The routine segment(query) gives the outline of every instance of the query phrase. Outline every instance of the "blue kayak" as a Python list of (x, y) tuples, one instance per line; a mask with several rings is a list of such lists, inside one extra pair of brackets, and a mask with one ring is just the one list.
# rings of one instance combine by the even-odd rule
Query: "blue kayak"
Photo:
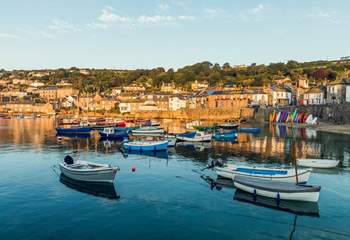
[(91, 132), (92, 128), (90, 127), (74, 127), (70, 128), (56, 128), (57, 135), (58, 134), (86, 134)]

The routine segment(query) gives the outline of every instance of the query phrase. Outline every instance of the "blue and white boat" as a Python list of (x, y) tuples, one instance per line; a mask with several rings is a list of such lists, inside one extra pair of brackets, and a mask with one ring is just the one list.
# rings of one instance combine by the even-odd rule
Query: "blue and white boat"
[(58, 134), (86, 134), (91, 132), (92, 128), (90, 127), (73, 127), (69, 128), (56, 128), (57, 135)]
[(258, 134), (262, 131), (261, 130), (260, 128), (241, 128), (240, 127), (239, 132), (245, 133), (249, 133)]
[(168, 140), (163, 140), (161, 141), (135, 141), (127, 142), (123, 143), (123, 148), (128, 151), (138, 151), (142, 152), (147, 151), (162, 151), (167, 150), (168, 146)]
[(125, 130), (117, 130), (113, 127), (108, 127), (110, 128), (105, 128), (101, 131), (99, 133), (102, 141), (103, 140), (123, 140), (128, 138), (128, 132)]
[(259, 196), (277, 199), (278, 201), (281, 200), (299, 201), (306, 202), (316, 202), (318, 201), (321, 188), (320, 186), (313, 185), (297, 184), (290, 182), (280, 182), (268, 180), (249, 177), (241, 176), (237, 176), (234, 180), (234, 185), (236, 188), (254, 195)]
[(176, 135), (177, 141), (192, 142), (210, 142), (212, 138), (213, 135), (212, 134), (208, 134), (204, 132), (198, 131), (194, 132), (192, 132), (180, 134)]
[(235, 131), (229, 131), (231, 132), (222, 133), (218, 132), (213, 135), (213, 139), (217, 141), (231, 141), (236, 139), (237, 137), (237, 132)]
[[(296, 182), (296, 176), (294, 168), (283, 169), (279, 169), (259, 167), (242, 166), (231, 164), (225, 164), (222, 166), (218, 166), (214, 167), (215, 172), (220, 176), (226, 178), (230, 178), (234, 180), (236, 176), (243, 176), (262, 179), (278, 181), (292, 182)], [(310, 176), (312, 169), (300, 169), (297, 173), (299, 183), (306, 183)]]

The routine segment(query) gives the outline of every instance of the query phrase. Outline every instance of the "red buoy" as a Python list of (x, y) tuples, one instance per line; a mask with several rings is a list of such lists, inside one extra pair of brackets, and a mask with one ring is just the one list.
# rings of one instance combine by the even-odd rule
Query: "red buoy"
[(131, 170), (133, 171), (131, 172), (135, 172), (136, 170), (136, 166), (132, 166)]

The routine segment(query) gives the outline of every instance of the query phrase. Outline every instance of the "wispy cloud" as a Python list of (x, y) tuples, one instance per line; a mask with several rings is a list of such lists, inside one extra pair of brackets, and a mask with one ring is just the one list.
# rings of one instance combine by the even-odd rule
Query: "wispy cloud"
[(161, 3), (158, 5), (158, 9), (161, 11), (165, 11), (169, 9), (171, 7), (167, 4), (165, 3)]
[[(125, 26), (133, 27), (143, 25), (161, 25), (183, 21), (190, 21), (195, 20), (195, 16), (185, 15), (168, 15), (156, 14), (154, 15), (144, 14), (137, 16), (133, 16), (121, 15), (117, 14), (114, 8), (107, 5), (102, 11), (101, 15), (97, 19), (96, 21), (86, 25), (88, 29), (96, 29), (101, 28), (105, 29), (112, 26), (117, 24)], [(161, 4), (157, 7), (163, 11), (169, 9), (169, 5), (165, 4)]]
[(0, 38), (4, 38), (15, 39), (20, 39), (20, 36), (15, 34), (8, 33), (0, 32)]
[(317, 9), (306, 15), (307, 18), (320, 19), (322, 19), (331, 23), (342, 23), (341, 16), (337, 11), (326, 11), (321, 9)]
[(266, 8), (266, 6), (262, 4), (258, 4), (258, 5), (251, 9), (249, 11), (253, 13), (258, 13), (264, 11)]
[(98, 20), (103, 23), (109, 24), (110, 23), (117, 23), (119, 22), (124, 23), (130, 21), (130, 18), (126, 16), (123, 16), (116, 14), (114, 8), (108, 6), (104, 9), (103, 8), (102, 13), (98, 18)]
[(64, 20), (58, 19), (51, 19), (50, 23), (48, 27), (48, 28), (51, 32), (58, 33), (59, 33), (78, 32), (82, 30), (81, 29), (73, 24), (70, 23)]
[(268, 8), (269, 7), (263, 4), (259, 4), (254, 7), (249, 9), (243, 10), (239, 12), (238, 17), (241, 20), (245, 22), (257, 22), (261, 21), (262, 17), (262, 15)]
[(142, 15), (137, 18), (137, 22), (143, 24), (165, 24), (173, 22), (182, 21), (190, 21), (195, 20), (195, 17), (193, 16), (180, 15), (180, 16), (161, 15), (152, 15), (150, 16), (146, 15)]
[(220, 17), (224, 17), (228, 15), (226, 11), (224, 9), (220, 8), (207, 8), (205, 9), (204, 10), (204, 14), (206, 18), (212, 19)]

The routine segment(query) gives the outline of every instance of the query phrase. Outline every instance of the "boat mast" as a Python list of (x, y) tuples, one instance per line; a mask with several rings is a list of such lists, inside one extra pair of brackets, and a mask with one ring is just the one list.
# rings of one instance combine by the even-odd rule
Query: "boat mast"
[(298, 180), (297, 162), (296, 159), (296, 152), (294, 138), (294, 131), (293, 120), (294, 119), (290, 118), (292, 134), (292, 138), (291, 155), (292, 159), (294, 162), (295, 169), (296, 183), (297, 184), (299, 183)]

